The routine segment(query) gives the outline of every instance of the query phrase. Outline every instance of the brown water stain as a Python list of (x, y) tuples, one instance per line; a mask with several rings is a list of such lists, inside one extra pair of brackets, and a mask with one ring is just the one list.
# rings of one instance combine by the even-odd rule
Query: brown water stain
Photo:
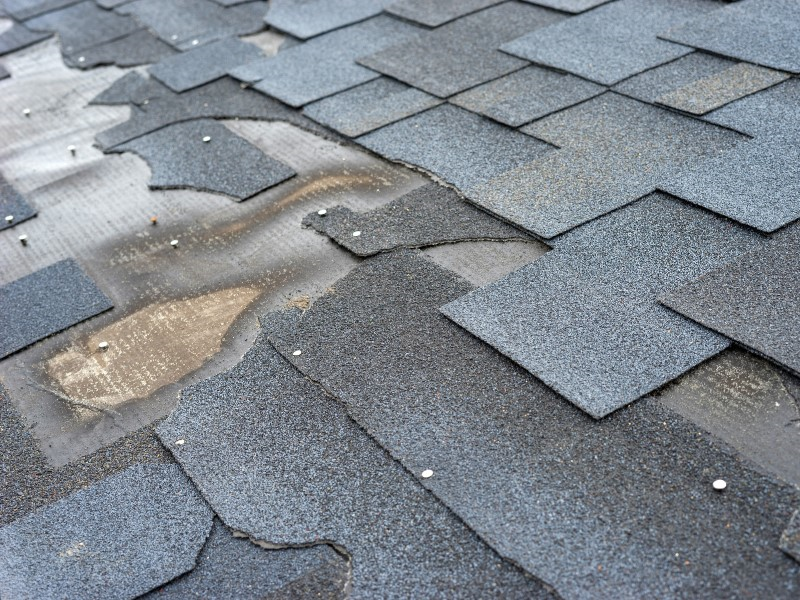
[[(225, 289), (186, 299), (153, 303), (93, 333), (46, 361), (45, 372), (66, 396), (76, 401), (111, 407), (117, 406), (127, 401), (146, 397), (162, 387), (175, 382), (198, 369), (212, 356), (220, 351), (226, 333), (236, 319), (262, 292), (258, 289), (246, 286)], [(108, 342), (108, 349), (102, 352), (98, 347), (101, 342)]]

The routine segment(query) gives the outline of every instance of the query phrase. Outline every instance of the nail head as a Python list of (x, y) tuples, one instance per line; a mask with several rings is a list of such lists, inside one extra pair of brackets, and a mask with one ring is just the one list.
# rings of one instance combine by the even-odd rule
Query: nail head
[(425, 469), (421, 474), (422, 478), (426, 478), (425, 479), (429, 478), (433, 476), (433, 471), (429, 469)]
[(327, 214), (327, 210), (326, 209), (322, 209), (317, 212), (317, 214), (320, 216), (324, 216)]
[(21, 112), (27, 117), (29, 117), (31, 113), (31, 109), (27, 108), (26, 108)]
[(302, 351), (300, 350), (296, 350), (293, 352), (293, 356), (300, 356), (302, 353)]
[(20, 235), (18, 239), (23, 246), (26, 246), (28, 242), (28, 236), (24, 234), (22, 235)]
[(107, 350), (109, 346), (108, 342), (103, 341), (98, 344), (98, 349), (102, 351), (106, 351)]
[(175, 443), (176, 445), (181, 446), (185, 444), (185, 440), (181, 438), (181, 439), (176, 440)]
[(13, 223), (14, 217), (13, 215), (9, 215), (5, 217), (5, 221), (9, 224)]
[(714, 481), (712, 485), (715, 491), (722, 491), (727, 488), (727, 483), (725, 480), (719, 479)]
[(170, 244), (173, 248), (177, 248), (179, 244), (179, 241), (177, 240), (172, 240), (170, 243)]
[(361, 236), (362, 231), (354, 231), (352, 234), (353, 237), (357, 237)]
[(211, 141), (211, 137), (209, 136), (204, 136), (202, 139), (203, 142), (206, 143), (207, 143)]

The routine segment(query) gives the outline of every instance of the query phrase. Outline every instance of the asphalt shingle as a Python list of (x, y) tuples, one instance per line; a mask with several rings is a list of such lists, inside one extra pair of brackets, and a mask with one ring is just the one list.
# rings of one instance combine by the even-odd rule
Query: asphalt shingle
[(536, 63), (566, 71), (606, 85), (612, 85), (626, 78), (689, 53), (691, 50), (687, 47), (657, 39), (656, 35), (665, 29), (718, 7), (718, 3), (711, 0), (619, 0), (551, 26), (534, 31), (501, 46), (501, 50)]
[(781, 536), (780, 543), (781, 549), (800, 563), (800, 509), (793, 516), (788, 526)]
[(530, 3), (555, 9), (571, 13), (580, 13), (609, 2), (612, 0), (523, 0)]
[(176, 465), (138, 465), (87, 488), (0, 529), (0, 593), (8, 598), (134, 598), (192, 569), (211, 528), (213, 515), (191, 483)]
[[(349, 418), (343, 406), (305, 378), (276, 352), (262, 333), (239, 365), (227, 372), (185, 389), (176, 409), (158, 428), (159, 435), (223, 521), (230, 527), (266, 543), (288, 546), (331, 542), (346, 551), (352, 560), (351, 598), (400, 597), (428, 597), (481, 598), (495, 596), (529, 598), (550, 598), (541, 584), (499, 558)], [(269, 317), (263, 325), (268, 331), (276, 317)]]
[(19, 21), (30, 19), (48, 12), (54, 11), (82, 1), (80, 0), (3, 0), (2, 7), (8, 15)]
[(126, 143), (114, 147), (114, 152), (134, 152), (146, 160), (152, 172), (149, 186), (153, 189), (171, 189), (188, 188), (225, 194), (239, 200), (244, 200), (295, 175), (295, 170), (266, 154), (215, 120), (201, 119), (171, 125)]
[[(420, 481), (501, 554), (552, 585), (563, 598), (729, 597), (746, 591), (755, 597), (792, 598), (797, 591), (800, 566), (778, 550), (778, 538), (800, 497), (795, 488), (760, 475), (690, 423), (648, 398), (599, 422), (578, 411), (530, 375), (439, 314), (437, 307), (463, 295), (472, 287), (458, 277), (408, 252), (381, 255), (363, 262), (301, 316), (266, 328), (270, 339), (286, 358), (344, 403), (352, 417), (413, 474), (430, 468), (432, 475)], [(721, 476), (729, 482), (723, 494), (713, 491), (712, 482)]]
[(525, 368), (595, 418), (601, 418), (666, 383), (727, 347), (727, 340), (662, 307), (656, 299), (749, 250), (758, 248), (762, 237), (715, 215), (657, 193), (625, 208), (594, 221), (555, 240), (555, 250), (535, 262), (442, 308), (444, 314)]
[(44, 40), (52, 36), (52, 32), (38, 32), (32, 31), (21, 23), (13, 22), (11, 27), (0, 35), (0, 55), (4, 55), (24, 48)]
[(522, 68), (526, 62), (498, 51), (500, 45), (526, 32), (558, 22), (564, 18), (560, 13), (517, 2), (511, 2), (485, 9), (421, 35), (417, 38), (373, 53), (363, 52), (357, 62), (374, 70), (440, 97), (446, 97)]
[(499, 3), (505, 0), (438, 0), (434, 3), (427, 0), (398, 0), (387, 6), (386, 12), (415, 22), (430, 27), (437, 27), (463, 16)]
[[(19, 193), (17, 190), (0, 175), (0, 220), (0, 231), (8, 228), (13, 227), (26, 220), (36, 216), (37, 212)], [(12, 216), (13, 220), (10, 222), (6, 220), (6, 216)]]
[(154, 79), (145, 78), (138, 71), (130, 71), (118, 79), (109, 87), (103, 91), (90, 101), (89, 105), (119, 105), (130, 104), (138, 106), (155, 98), (173, 95), (168, 89)]
[(22, 349), (38, 341), (112, 308), (112, 302), (81, 269), (74, 260), (68, 258), (0, 287), (0, 358)]
[(328, 0), (271, 0), (265, 19), (268, 25), (300, 39), (307, 39), (378, 15), (392, 0), (343, 0), (333, 3)]
[(153, 63), (175, 54), (176, 50), (153, 35), (148, 30), (140, 29), (119, 39), (87, 48), (75, 53), (64, 56), (64, 61), (67, 66), (87, 69), (102, 65), (112, 64), (121, 67), (129, 67)]

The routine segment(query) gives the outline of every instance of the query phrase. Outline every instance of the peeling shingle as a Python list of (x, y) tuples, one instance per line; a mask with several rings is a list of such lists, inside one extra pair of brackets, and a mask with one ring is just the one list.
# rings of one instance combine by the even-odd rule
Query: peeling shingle
[(256, 46), (242, 41), (235, 37), (222, 39), (167, 58), (148, 68), (149, 73), (175, 92), (183, 92), (218, 79), (226, 75), (227, 71), (263, 57), (261, 50)]
[(129, 67), (153, 63), (176, 53), (174, 49), (160, 40), (144, 28), (116, 40), (87, 48), (64, 56), (65, 65), (85, 69), (111, 64), (121, 67)]
[[(434, 475), (420, 481), (501, 554), (553, 586), (563, 598), (737, 597), (744, 590), (755, 597), (791, 599), (796, 593), (800, 567), (778, 550), (778, 537), (800, 498), (796, 488), (760, 475), (691, 424), (648, 398), (599, 422), (583, 414), (517, 366), (439, 314), (437, 307), (463, 295), (471, 285), (409, 252), (385, 254), (363, 262), (299, 318), (266, 328), (270, 339), (287, 359), (345, 404), (350, 415), (413, 474), (429, 468)], [(723, 494), (713, 491), (712, 482), (721, 476), (729, 483)], [(591, 361), (583, 356), (580, 367)]]
[(545, 28), (534, 31), (501, 46), (502, 50), (530, 61), (563, 70), (606, 85), (611, 85), (631, 76), (689, 53), (690, 48), (658, 39), (656, 35), (672, 25), (677, 25), (693, 17), (717, 8), (719, 4), (710, 0), (619, 0)]
[(389, 159), (421, 167), (463, 190), (476, 186), (544, 155), (552, 149), (547, 144), (452, 105), (445, 104), (390, 125), (357, 139), (358, 143)]
[(512, 2), (489, 8), (462, 18), (435, 30), (422, 34), (416, 39), (375, 52), (363, 51), (358, 61), (362, 65), (440, 97), (446, 97), (524, 67), (526, 62), (498, 51), (500, 45), (526, 32), (558, 22), (564, 18), (561, 14), (538, 7)]
[(0, 529), (0, 593), (8, 598), (134, 598), (192, 569), (212, 526), (212, 513), (185, 475), (174, 465), (138, 465), (91, 486)]
[[(0, 231), (17, 225), (22, 222), (35, 216), (37, 212), (13, 186), (9, 183), (0, 174)], [(12, 216), (14, 220), (9, 223), (6, 219), (7, 216)], [(2, 71), (2, 66), (0, 66), (0, 71)]]
[(223, 125), (212, 120), (202, 119), (172, 125), (113, 148), (115, 152), (134, 152), (146, 160), (152, 172), (149, 186), (153, 189), (175, 189), (188, 188), (225, 194), (239, 200), (244, 200), (295, 175), (295, 171), (281, 162), (266, 155), (258, 148), (235, 134)]
[[(540, 583), (499, 558), (349, 418), (343, 406), (305, 378), (276, 352), (262, 333), (240, 364), (231, 370), (184, 390), (176, 410), (158, 427), (158, 433), (225, 524), (263, 542), (280, 545), (332, 543), (348, 553), (352, 561), (351, 598), (402, 597), (503, 598), (551, 598)], [(281, 315), (273, 315), (264, 322), (267, 332)], [(185, 444), (175, 445), (176, 439), (185, 439)]]
[(676, 27), (662, 26), (659, 37), (722, 55), (794, 73), (800, 73), (800, 45), (797, 40), (800, 29), (800, 4), (794, 0), (745, 0), (735, 3)]
[(265, 20), (268, 25), (302, 39), (306, 39), (368, 19), (381, 13), (384, 8), (394, 0), (348, 0), (333, 2), (326, 0), (271, 0)]
[(54, 334), (112, 308), (112, 302), (81, 269), (74, 260), (68, 258), (0, 287), (0, 358), (22, 349), (46, 337)]
[(52, 32), (34, 32), (21, 23), (14, 22), (11, 27), (0, 35), (0, 55), (4, 55), (24, 48), (44, 40), (52, 36)]
[(520, 231), (471, 206), (462, 200), (456, 192), (432, 182), (411, 192), (385, 206), (363, 214), (356, 213), (345, 207), (328, 208), (323, 216), (315, 212), (307, 216), (302, 223), (327, 235), (358, 256), (366, 256), (401, 247), (414, 248), (467, 240), (525, 240), (530, 238)]
[(437, 27), (463, 16), (499, 3), (505, 0), (437, 0), (433, 3), (429, 0), (395, 0), (386, 8), (386, 12), (421, 24), (430, 27)]
[(466, 91), (450, 99), (453, 104), (481, 114), (512, 127), (516, 127), (586, 100), (604, 92), (606, 88), (580, 78), (535, 66), (531, 66), (496, 80)]
[(528, 125), (522, 131), (562, 148), (501, 173), (483, 182), (472, 182), (465, 194), (469, 200), (545, 239), (553, 237), (635, 200), (653, 191), (676, 165), (694, 165), (704, 157), (720, 154), (746, 138), (730, 131), (707, 125), (697, 120), (612, 93), (608, 93)]
[(575, 230), (555, 241), (556, 249), (534, 263), (441, 308), (444, 314), (524, 367), (595, 418), (601, 418), (657, 388), (727, 347), (728, 341), (659, 305), (657, 298), (759, 245), (758, 235), (716, 216), (658, 193)]
[(363, 54), (378, 50), (416, 35), (420, 28), (386, 16), (379, 16), (372, 19), (326, 34), (302, 44), (290, 48), (274, 56), (263, 59), (231, 71), (231, 75), (241, 80), (255, 83), (255, 89), (274, 97), (292, 106), (300, 106), (378, 78), (379, 74), (354, 62), (357, 57)]

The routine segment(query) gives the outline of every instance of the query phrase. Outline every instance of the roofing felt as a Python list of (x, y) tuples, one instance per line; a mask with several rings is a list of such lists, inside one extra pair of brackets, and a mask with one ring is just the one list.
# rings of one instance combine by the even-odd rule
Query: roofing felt
[(429, 27), (437, 27), (463, 16), (499, 3), (505, 0), (437, 0), (437, 2), (431, 2), (427, 0), (396, 0), (386, 8), (386, 12)]
[(358, 63), (440, 97), (446, 97), (524, 67), (526, 62), (498, 51), (500, 45), (524, 33), (563, 20), (563, 14), (518, 2), (509, 2), (467, 16), (410, 40), (372, 53), (361, 53)]
[[(184, 390), (177, 408), (157, 429), (161, 438), (226, 525), (269, 544), (288, 545), (334, 543), (352, 557), (351, 597), (492, 597), (551, 598), (540, 583), (498, 557), (348, 417), (343, 405), (305, 378), (274, 350), (262, 333), (239, 365), (228, 371)], [(263, 326), (269, 330), (277, 316), (268, 318)]]
[(569, 72), (606, 85), (612, 85), (626, 78), (689, 53), (688, 47), (657, 39), (656, 34), (720, 6), (712, 0), (619, 0), (545, 28), (534, 31), (501, 46), (501, 50), (533, 62)]
[(0, 357), (4, 357), (51, 335), (112, 308), (112, 302), (81, 269), (74, 260), (68, 258), (0, 287)]
[(307, 39), (369, 18), (377, 15), (394, 0), (341, 0), (333, 4), (327, 0), (272, 0), (264, 18), (267, 24), (301, 39)]
[(0, 593), (9, 598), (134, 598), (192, 569), (212, 526), (212, 513), (182, 471), (176, 465), (138, 465), (97, 483), (0, 529)]
[(241, 80), (253, 83), (255, 88), (292, 106), (300, 106), (377, 78), (379, 74), (353, 62), (358, 57), (407, 39), (422, 31), (417, 27), (383, 15), (318, 37), (304, 44), (292, 47), (278, 54), (232, 70), (231, 75)]
[(559, 73), (533, 65), (503, 77), (468, 90), (449, 99), (453, 104), (484, 115), (508, 126), (517, 127), (596, 96), (604, 92), (606, 88), (572, 75)]
[(797, 37), (800, 26), (800, 4), (793, 0), (743, 0), (677, 26), (663, 28), (660, 37), (722, 55), (794, 73), (800, 73), (800, 47)]
[(112, 64), (121, 67), (127, 67), (153, 63), (175, 54), (175, 50), (151, 34), (148, 30), (141, 29), (118, 39), (81, 50), (75, 53), (64, 56), (65, 64), (71, 67), (87, 69), (102, 65)]
[(11, 27), (0, 35), (0, 55), (4, 55), (19, 50), (46, 39), (53, 34), (50, 32), (38, 32), (32, 31), (21, 23), (13, 22)]
[(114, 152), (134, 152), (147, 161), (151, 169), (150, 187), (154, 189), (188, 188), (225, 194), (239, 200), (244, 200), (295, 175), (295, 171), (283, 163), (266, 155), (258, 148), (214, 120), (199, 119), (170, 125), (159, 130), (114, 147)]
[(551, 150), (550, 146), (514, 130), (490, 121), (453, 105), (445, 104), (388, 126), (357, 139), (358, 143), (389, 159), (421, 167), (463, 190), (469, 189), (541, 157)]
[(216, 518), (211, 532), (192, 570), (179, 578), (143, 596), (142, 600), (176, 600), (220, 598), (235, 598), (245, 600), (261, 600), (311, 573), (321, 573), (328, 576), (322, 578), (320, 588), (315, 590), (318, 595), (326, 598), (345, 597), (344, 590), (348, 571), (345, 559), (325, 544), (308, 548), (263, 549), (246, 539), (236, 537)]
[(800, 511), (797, 511), (793, 516), (787, 528), (783, 533), (780, 540), (780, 546), (782, 550), (800, 562)]
[(82, 0), (3, 0), (2, 5), (8, 15), (19, 21), (23, 21), (51, 11), (57, 10), (79, 2)]
[(434, 183), (416, 189), (382, 207), (361, 215), (343, 207), (328, 208), (323, 216), (313, 211), (302, 222), (327, 235), (358, 256), (366, 256), (397, 248), (414, 248), (467, 240), (524, 240), (531, 239), (519, 230), (498, 220), (466, 203), (456, 192)]
[(349, 137), (356, 137), (438, 105), (443, 101), (422, 91), (384, 77), (372, 81), (305, 106), (302, 114)]
[(680, 317), (658, 304), (657, 298), (751, 249), (759, 248), (761, 237), (720, 217), (657, 193), (556, 239), (556, 249), (541, 259), (495, 283), (471, 293), (443, 307), (444, 314), (515, 361), (595, 418), (600, 418), (648, 393), (727, 347), (727, 340)]
[[(429, 468), (433, 475), (420, 481), (503, 556), (555, 587), (566, 598), (614, 598), (735, 596), (744, 590), (756, 597), (791, 597), (798, 589), (800, 566), (778, 550), (776, 541), (798, 501), (798, 489), (760, 475), (686, 421), (652, 400), (644, 400), (598, 423), (576, 409), (530, 375), (439, 314), (437, 307), (463, 295), (472, 287), (458, 277), (409, 252), (382, 255), (363, 262), (303, 314), (265, 327), (269, 338), (287, 359), (345, 404), (350, 415), (413, 474)], [(713, 490), (711, 483), (723, 474), (730, 485), (723, 495)]]
[[(31, 206), (19, 192), (0, 175), (0, 219), (0, 231), (13, 227), (26, 220), (36, 216), (37, 212), (35, 208)], [(12, 215), (14, 221), (8, 222), (5, 218)]]
[(659, 187), (665, 173), (676, 166), (693, 165), (703, 157), (718, 155), (746, 139), (733, 132), (715, 127), (707, 127), (703, 122), (612, 93), (607, 93), (528, 125), (522, 131), (561, 148), (529, 162), (518, 161), (516, 168), (507, 168), (482, 181), (471, 181), (464, 194), (479, 206), (544, 238), (551, 238), (642, 197)]
[(660, 299), (668, 307), (712, 329), (769, 358), (800, 375), (800, 306), (800, 226), (795, 225), (777, 235), (766, 247), (746, 254), (724, 266), (706, 273), (696, 280)]
[(194, 88), (225, 76), (228, 70), (264, 57), (261, 51), (257, 46), (241, 41), (234, 36), (203, 45), (194, 49), (166, 58), (148, 69), (149, 73), (175, 92), (181, 92)]
[(724, 125), (755, 136), (755, 139), (742, 143), (730, 152), (677, 168), (659, 182), (659, 188), (692, 202), (766, 232), (774, 231), (800, 217), (800, 95), (800, 81), (792, 79), (758, 94), (746, 97), (707, 115), (707, 120)]

